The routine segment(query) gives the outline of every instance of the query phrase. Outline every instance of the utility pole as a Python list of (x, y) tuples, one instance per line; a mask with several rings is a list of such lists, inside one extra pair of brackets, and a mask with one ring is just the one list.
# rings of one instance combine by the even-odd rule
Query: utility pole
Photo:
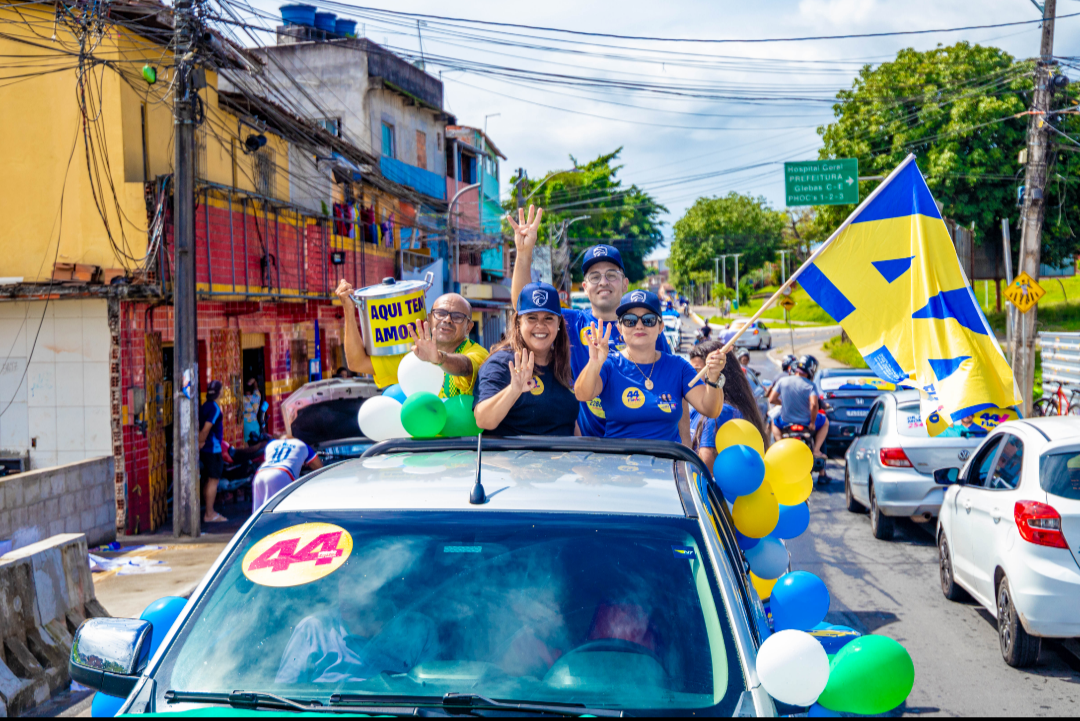
[[(714, 257), (714, 287), (719, 281), (719, 265), (720, 257)], [(718, 315), (720, 312), (720, 296), (714, 293), (714, 297), (716, 304)]]
[(781, 286), (786, 282), (785, 263), (785, 255), (792, 251), (783, 250), (778, 251), (781, 257)]
[[(1040, 57), (1036, 67), (1034, 100), (1028, 127), (1027, 162), (1025, 177), (1023, 212), (1020, 219), (1022, 231), (1019, 269), (1038, 281), (1041, 256), (1041, 232), (1045, 214), (1045, 201), (1044, 192), (1050, 159), (1049, 114), (1052, 96), (1051, 69), (1055, 63), (1053, 59), (1053, 47), (1056, 0), (1044, 0)], [(1037, 308), (1033, 308), (1026, 313), (1022, 314), (1013, 369), (1023, 400), (1024, 416), (1031, 416), (1033, 394)]]
[[(1008, 218), (1002, 218), (1001, 223), (1004, 257), (1004, 266), (1006, 286), (1011, 285), (1013, 280), (1011, 252), (1011, 236)], [(1010, 303), (1006, 303), (1006, 330), (1007, 340), (1006, 344), (1010, 365), (1015, 365), (1015, 341), (1016, 337), (1015, 316), (1016, 307)]]
[(739, 271), (738, 260), (741, 254), (732, 254), (734, 258), (735, 274), (735, 301), (734, 305), (737, 310), (739, 307)]
[(197, 538), (201, 531), (198, 433), (199, 371), (197, 364), (197, 339), (195, 277), (195, 201), (194, 192), (195, 100), (198, 89), (193, 77), (195, 47), (198, 30), (191, 0), (176, 0), (174, 5), (176, 81), (174, 108), (174, 263), (173, 292), (174, 330), (174, 390), (173, 531), (175, 536), (186, 535)]
[(525, 172), (523, 168), (518, 168), (518, 178), (516, 184), (516, 190), (517, 208), (521, 210), (524, 206), (525, 200), (525, 190), (524, 186), (525, 178)]

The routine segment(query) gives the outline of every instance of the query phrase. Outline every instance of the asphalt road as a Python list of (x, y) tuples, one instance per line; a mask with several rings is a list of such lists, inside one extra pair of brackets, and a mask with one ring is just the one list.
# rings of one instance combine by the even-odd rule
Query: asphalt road
[[(1080, 710), (1080, 658), (1059, 642), (1044, 642), (1037, 666), (1023, 671), (1008, 667), (1001, 657), (994, 618), (975, 603), (951, 603), (941, 594), (933, 523), (919, 523), (900, 518), (893, 541), (878, 541), (871, 535), (868, 515), (846, 512), (843, 484), (844, 461), (829, 460), (828, 471), (832, 483), (816, 487), (810, 499), (811, 525), (807, 533), (788, 543), (794, 569), (812, 571), (824, 580), (833, 598), (827, 622), (847, 625), (859, 631), (890, 636), (904, 645), (912, 656), (916, 672), (916, 685), (906, 704), (892, 715), (995, 716), (1073, 716)], [(751, 365), (766, 378), (774, 378), (780, 370), (761, 352), (753, 351)], [(836, 333), (831, 329), (822, 340)]]

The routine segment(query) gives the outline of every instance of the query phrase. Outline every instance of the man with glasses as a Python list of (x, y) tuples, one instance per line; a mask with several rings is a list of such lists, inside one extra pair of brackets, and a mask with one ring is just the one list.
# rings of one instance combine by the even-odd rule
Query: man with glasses
[[(604, 321), (612, 325), (610, 343), (618, 350), (624, 349), (625, 343), (616, 322), (616, 311), (629, 285), (619, 251), (614, 246), (601, 244), (588, 248), (583, 255), (582, 270), (584, 277), (582, 288), (590, 302), (590, 310), (562, 309), (571, 343), (571, 369), (575, 380), (589, 361), (589, 330), (591, 325)], [(543, 209), (535, 210), (530, 205), (528, 218), (521, 209), (516, 222), (509, 214), (507, 218), (514, 231), (514, 238), (517, 254), (512, 281), (511, 298), (517, 299), (521, 291), (531, 280), (532, 257)], [(597, 398), (581, 404), (578, 421), (582, 436), (605, 437), (605, 417), (601, 401)], [(680, 430), (685, 441), (689, 440), (689, 408), (684, 410)], [(655, 346), (657, 350), (669, 355), (672, 351), (664, 335), (660, 333)]]

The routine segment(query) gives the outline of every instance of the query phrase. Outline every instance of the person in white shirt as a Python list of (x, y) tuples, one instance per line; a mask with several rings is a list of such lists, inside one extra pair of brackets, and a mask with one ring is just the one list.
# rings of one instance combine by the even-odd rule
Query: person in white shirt
[(258, 510), (265, 502), (283, 488), (299, 478), (302, 468), (316, 469), (322, 467), (322, 463), (315, 450), (301, 440), (284, 435), (268, 443), (264, 451), (264, 461), (255, 475), (253, 481), (253, 512)]

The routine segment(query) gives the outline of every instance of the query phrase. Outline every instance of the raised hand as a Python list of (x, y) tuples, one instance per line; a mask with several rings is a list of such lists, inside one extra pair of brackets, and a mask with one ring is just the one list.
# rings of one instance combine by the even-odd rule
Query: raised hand
[(589, 342), (589, 352), (590, 362), (595, 360), (601, 363), (605, 362), (609, 353), (609, 342), (612, 324), (604, 323), (600, 320), (600, 324), (603, 328), (599, 327), (594, 323), (590, 323), (588, 334)]
[(409, 335), (413, 342), (412, 351), (417, 358), (426, 362), (438, 365), (442, 355), (433, 336), (432, 325), (424, 321), (417, 321), (416, 323), (407, 325)]
[(514, 392), (519, 395), (532, 390), (535, 385), (533, 378), (535, 363), (534, 354), (526, 348), (524, 351), (515, 351), (515, 360), (509, 363), (509, 369), (511, 373), (511, 386)]
[(353, 286), (344, 279), (341, 279), (337, 287), (334, 292), (338, 297), (346, 308), (352, 307), (354, 303), (351, 295), (354, 290)]
[(718, 381), (723, 369), (726, 365), (726, 355), (720, 348), (707, 355), (705, 365), (706, 375), (710, 382), (715, 383)]
[(511, 213), (507, 213), (506, 218), (514, 231), (514, 243), (519, 252), (523, 250), (531, 250), (536, 244), (539, 226), (544, 212), (543, 208), (536, 208), (530, 204), (527, 217), (523, 208), (519, 208), (517, 221), (515, 221)]

